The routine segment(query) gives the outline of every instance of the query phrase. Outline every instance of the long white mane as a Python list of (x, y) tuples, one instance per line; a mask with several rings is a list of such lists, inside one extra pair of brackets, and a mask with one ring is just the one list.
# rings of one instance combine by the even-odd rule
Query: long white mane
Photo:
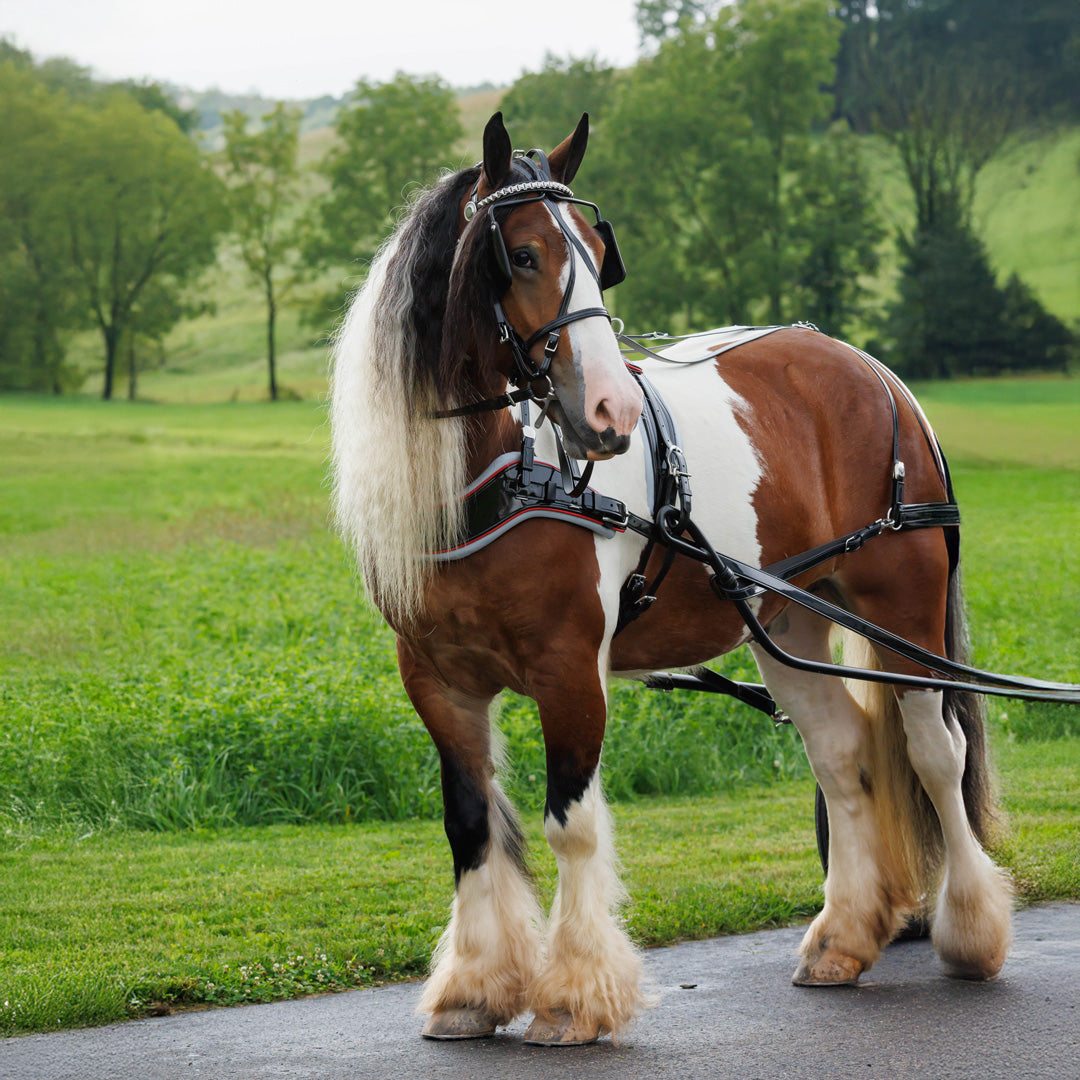
[(432, 241), (424, 218), (447, 192), (448, 176), (412, 202), (409, 211), (374, 259), (366, 282), (355, 295), (332, 347), (330, 394), (332, 449), (333, 517), (337, 529), (353, 550), (369, 596), (392, 624), (400, 626), (416, 616), (432, 567), (422, 554), (448, 545), (459, 529), (460, 513), (457, 497), (465, 482), (465, 426), (462, 420), (431, 420), (427, 415), (439, 402), (432, 368), (415, 355), (419, 346), (410, 316), (414, 302), (411, 271), (415, 259), (432, 257), (423, 249)]

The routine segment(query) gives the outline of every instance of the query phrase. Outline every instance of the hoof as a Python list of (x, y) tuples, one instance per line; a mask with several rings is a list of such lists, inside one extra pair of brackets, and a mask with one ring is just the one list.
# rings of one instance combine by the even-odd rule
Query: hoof
[(577, 1046), (595, 1043), (606, 1030), (598, 1024), (586, 1026), (576, 1023), (569, 1012), (557, 1009), (549, 1020), (538, 1016), (534, 1018), (524, 1038), (525, 1044), (548, 1046)]
[(835, 986), (856, 985), (864, 967), (860, 961), (829, 948), (823, 951), (812, 964), (805, 958), (792, 978), (793, 985), (804, 986)]
[(434, 1040), (460, 1040), (490, 1037), (494, 1034), (496, 1027), (495, 1018), (483, 1009), (464, 1007), (466, 1008), (451, 1009), (432, 1014), (422, 1032), (422, 1037)]
[(988, 981), (994, 979), (999, 973), (1004, 962), (1005, 957), (1003, 952), (985, 958), (970, 960), (958, 957), (942, 957), (946, 975), (951, 978), (969, 981)]

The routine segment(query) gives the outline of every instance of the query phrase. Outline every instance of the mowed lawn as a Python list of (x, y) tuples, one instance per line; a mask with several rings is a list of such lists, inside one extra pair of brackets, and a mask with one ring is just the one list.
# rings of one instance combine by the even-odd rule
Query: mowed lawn
[[(359, 600), (347, 559), (326, 528), (326, 429), (317, 404), (108, 405), (88, 400), (0, 399), (0, 1031), (8, 1034), (139, 1016), (156, 1000), (183, 1006), (263, 1000), (420, 974), (452, 896), (452, 874), (441, 830), (437, 769), (427, 741), (397, 682), (390, 634)], [(644, 944), (800, 921), (821, 904), (821, 875), (813, 842), (812, 784), (793, 734), (727, 703), (618, 689), (605, 760), (630, 898), (626, 916), (632, 932)], [(964, 516), (964, 564), (976, 662), (996, 669), (1080, 682), (1076, 621), (1080, 606), (1080, 388), (1073, 380), (1048, 378), (919, 387), (949, 455)], [(1076, 709), (998, 701), (992, 705), (992, 730), (1004, 812), (995, 848), (1025, 899), (1080, 896), (1080, 841), (1076, 824), (1080, 755)], [(502, 715), (518, 765), (510, 784), (527, 817), (538, 881), (550, 896), (555, 870), (541, 833), (542, 747), (529, 706), (509, 699)], [(749, 674), (744, 657), (729, 669)]]

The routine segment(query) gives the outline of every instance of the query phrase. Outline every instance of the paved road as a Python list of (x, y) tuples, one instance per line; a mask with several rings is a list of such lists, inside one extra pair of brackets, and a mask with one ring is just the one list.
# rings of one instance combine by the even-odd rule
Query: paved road
[(800, 929), (786, 929), (649, 951), (646, 963), (658, 1003), (621, 1039), (583, 1048), (547, 1049), (523, 1045), (523, 1020), (490, 1040), (453, 1045), (421, 1041), (415, 1009), (418, 983), (268, 1005), (200, 1012), (0, 1042), (0, 1079), (9, 1080), (380, 1080), (515, 1078), (633, 1080), (715, 1078), (735, 1080), (872, 1079), (1080, 1080), (1080, 904), (1054, 904), (1018, 912), (1015, 943), (1000, 979), (984, 985), (946, 980), (927, 941), (892, 945), (859, 988), (799, 989), (789, 983)]

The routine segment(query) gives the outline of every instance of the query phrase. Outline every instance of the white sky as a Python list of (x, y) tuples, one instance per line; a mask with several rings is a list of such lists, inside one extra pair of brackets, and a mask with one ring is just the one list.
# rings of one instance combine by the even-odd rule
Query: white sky
[(595, 55), (619, 67), (633, 62), (638, 52), (633, 0), (554, 0), (505, 2), (487, 0), (185, 0), (0, 0), (0, 33), (40, 58), (65, 55), (105, 78), (152, 78), (202, 90), (215, 86), (235, 94), (255, 89), (268, 97), (294, 99), (345, 94), (360, 76), (382, 82), (401, 70), (414, 74), (439, 74), (453, 86), (511, 83), (523, 70), (539, 70), (547, 50), (560, 57)]

